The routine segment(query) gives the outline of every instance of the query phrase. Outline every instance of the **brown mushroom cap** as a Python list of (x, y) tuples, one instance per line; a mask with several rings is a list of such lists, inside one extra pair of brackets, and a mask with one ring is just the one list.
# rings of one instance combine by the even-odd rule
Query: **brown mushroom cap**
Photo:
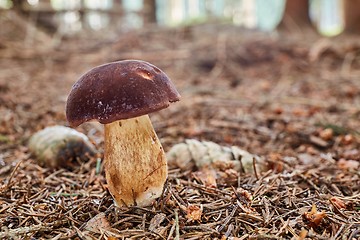
[(135, 60), (124, 60), (103, 65), (93, 68), (82, 76), (73, 86), (67, 100), (66, 111), (66, 115), (69, 123), (73, 128), (89, 120), (97, 120), (104, 125), (118, 120), (136, 117), (163, 109), (169, 106), (170, 102), (175, 102), (179, 100), (180, 96), (171, 81), (165, 73), (155, 66), (147, 62)]

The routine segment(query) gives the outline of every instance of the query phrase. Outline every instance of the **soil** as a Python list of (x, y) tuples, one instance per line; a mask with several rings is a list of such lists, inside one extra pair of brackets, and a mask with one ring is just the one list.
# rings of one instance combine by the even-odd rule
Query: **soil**
[[(120, 32), (107, 31), (86, 33), (70, 38), (50, 37), (10, 12), (1, 16), (0, 47), (0, 239), (253, 239), (360, 239), (360, 64), (358, 36), (345, 35), (330, 39), (311, 33), (264, 33), (223, 24), (208, 24), (175, 28), (156, 27)], [(101, 153), (86, 162), (75, 163), (69, 168), (52, 169), (38, 165), (35, 158), (28, 152), (27, 141), (31, 135), (47, 126), (66, 125), (65, 104), (70, 88), (82, 73), (97, 65), (124, 59), (139, 59), (151, 62), (169, 75), (182, 96), (182, 100), (159, 112), (151, 114), (154, 127), (166, 151), (176, 144), (188, 139), (211, 141), (224, 146), (235, 146), (265, 158), (267, 170), (255, 174), (233, 173), (232, 178), (216, 179), (216, 186), (208, 186), (197, 176), (208, 173), (200, 169), (185, 171), (175, 168), (169, 170), (169, 177), (162, 196), (152, 206), (145, 208), (137, 207), (121, 208), (115, 207), (107, 189), (103, 171), (95, 167), (102, 161), (103, 137), (102, 126), (95, 122), (86, 123), (77, 128), (91, 139)]]

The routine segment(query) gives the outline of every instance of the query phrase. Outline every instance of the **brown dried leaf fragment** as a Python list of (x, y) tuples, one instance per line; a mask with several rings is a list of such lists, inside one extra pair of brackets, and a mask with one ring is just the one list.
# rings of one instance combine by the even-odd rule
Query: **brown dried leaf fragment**
[(159, 228), (161, 223), (163, 222), (166, 217), (167, 216), (163, 213), (158, 213), (160, 214), (157, 214), (151, 219), (149, 229), (150, 231), (157, 232), (157, 231)]
[(104, 230), (110, 230), (111, 228), (110, 224), (105, 215), (105, 213), (99, 213), (88, 221), (85, 226), (85, 229), (92, 232), (99, 233), (103, 231)]
[(358, 168), (359, 168), (360, 164), (360, 162), (359, 161), (351, 160), (346, 160), (342, 158), (337, 162), (337, 165), (340, 169), (345, 170), (354, 170)]
[(328, 141), (332, 139), (334, 135), (334, 132), (332, 128), (326, 128), (322, 130), (319, 133), (320, 138), (324, 140), (324, 141)]
[(188, 207), (187, 205), (186, 211), (187, 215), (186, 216), (187, 220), (192, 222), (193, 221), (201, 221), (201, 220), (203, 209), (202, 205), (198, 206), (199, 205), (189, 205)]
[(344, 145), (349, 145), (353, 143), (355, 139), (354, 136), (350, 134), (347, 134), (341, 138), (341, 143)]
[(322, 223), (324, 218), (326, 217), (326, 213), (324, 211), (320, 212), (317, 211), (316, 205), (313, 204), (310, 212), (306, 212), (302, 215), (303, 219), (308, 226), (315, 229), (315, 228), (319, 227), (321, 223)]
[(213, 188), (217, 188), (216, 175), (217, 175), (215, 170), (211, 168), (207, 167), (205, 167), (201, 169), (201, 170), (194, 173), (194, 177), (207, 187)]
[(330, 200), (331, 204), (335, 207), (340, 210), (341, 209), (346, 209), (346, 205), (344, 201), (336, 197), (331, 197)]
[(106, 239), (109, 240), (118, 240), (118, 238), (111, 236), (110, 236)]
[(228, 169), (224, 171), (217, 171), (217, 183), (220, 185), (236, 185), (237, 181), (238, 181), (239, 173), (233, 169)]
[(248, 191), (244, 189), (239, 187), (239, 188), (235, 189), (237, 190), (234, 189), (235, 194), (238, 199), (243, 201), (249, 203), (253, 200), (253, 198), (252, 194)]
[(304, 229), (302, 229), (300, 233), (298, 238), (296, 239), (299, 240), (304, 240), (306, 238), (308, 231)]
[(272, 169), (276, 171), (277, 172), (282, 172), (284, 169), (284, 165), (282, 156), (278, 153), (273, 152), (269, 154), (268, 165), (269, 163), (269, 169)]

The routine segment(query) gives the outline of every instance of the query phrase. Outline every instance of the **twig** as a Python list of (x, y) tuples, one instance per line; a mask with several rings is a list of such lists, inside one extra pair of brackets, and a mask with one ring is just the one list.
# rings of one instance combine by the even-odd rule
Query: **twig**
[(230, 221), (234, 216), (236, 211), (237, 211), (238, 205), (234, 205), (234, 206), (231, 212), (225, 219), (223, 223), (217, 230), (219, 232), (220, 232), (227, 226)]
[(178, 215), (178, 211), (176, 210), (174, 210), (175, 218), (175, 234), (176, 232), (175, 240), (179, 240), (180, 238), (179, 222)]
[(231, 224), (229, 224), (228, 228), (224, 235), (227, 237), (229, 237), (231, 234), (234, 228), (234, 226), (231, 222)]
[(254, 174), (257, 180), (259, 180), (259, 177), (257, 171), (256, 164), (256, 160), (253, 156), (253, 161), (252, 162), (253, 164)]
[(169, 232), (167, 240), (170, 240), (171, 239), (175, 229), (176, 225), (176, 221), (175, 220)]
[(354, 52), (350, 52), (345, 54), (344, 60), (341, 66), (341, 75), (345, 77), (348, 76), (351, 70), (351, 65), (356, 57), (356, 53)]
[(341, 233), (346, 225), (344, 224), (343, 223), (336, 233), (331, 239), (332, 240), (336, 240), (337, 238)]
[(27, 227), (22, 227), (14, 229), (7, 229), (6, 231), (0, 232), (0, 239), (5, 239), (10, 238), (15, 236), (19, 236), (30, 233), (35, 232), (51, 231), (53, 229), (52, 226), (50, 226), (39, 224), (41, 225), (34, 225)]
[(22, 159), (18, 161), (11, 174), (9, 177), (8, 181), (4, 188), (2, 189), (0, 189), (2, 191), (0, 192), (5, 191), (11, 186), (11, 181), (15, 173), (19, 167), (23, 160), (24, 159)]

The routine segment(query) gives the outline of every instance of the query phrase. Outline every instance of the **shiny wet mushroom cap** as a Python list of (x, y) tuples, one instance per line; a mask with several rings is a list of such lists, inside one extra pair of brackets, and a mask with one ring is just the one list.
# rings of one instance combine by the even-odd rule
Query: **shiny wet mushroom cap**
[(66, 115), (70, 126), (75, 127), (87, 121), (96, 120), (104, 124), (118, 120), (131, 118), (157, 111), (169, 106), (169, 103), (179, 101), (180, 96), (167, 75), (157, 67), (147, 62), (136, 60), (126, 60), (106, 64), (94, 68), (82, 75), (78, 81), (74, 84), (68, 97), (66, 109)]

